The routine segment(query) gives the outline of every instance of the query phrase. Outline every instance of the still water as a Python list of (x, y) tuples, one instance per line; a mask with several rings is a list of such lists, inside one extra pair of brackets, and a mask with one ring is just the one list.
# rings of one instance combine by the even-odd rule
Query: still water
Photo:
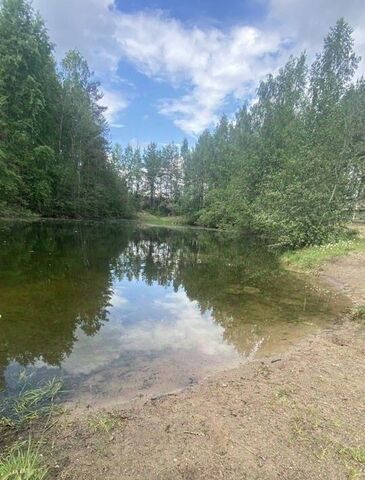
[(20, 372), (25, 370), (34, 382), (50, 377), (63, 377), (70, 398), (83, 402), (121, 402), (135, 398), (161, 394), (196, 382), (206, 375), (238, 364), (261, 355), (281, 352), (294, 342), (329, 322), (344, 306), (343, 301), (299, 275), (283, 270), (276, 255), (251, 240), (237, 242), (216, 232), (190, 229), (146, 228), (131, 222), (100, 224), (70, 222), (0, 223), (0, 390), (10, 393), (16, 390)]

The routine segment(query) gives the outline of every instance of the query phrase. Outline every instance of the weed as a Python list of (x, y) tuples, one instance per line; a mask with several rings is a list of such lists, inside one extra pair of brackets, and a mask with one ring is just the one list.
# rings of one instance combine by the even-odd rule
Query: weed
[(292, 430), (293, 434), (297, 437), (303, 437), (306, 432), (306, 424), (303, 418), (299, 416), (298, 416), (294, 418), (292, 422)]
[(316, 458), (320, 461), (322, 461), (326, 458), (329, 448), (329, 444), (319, 444), (318, 447), (318, 452), (315, 453)]
[(43, 463), (42, 456), (39, 452), (39, 443), (33, 444), (31, 440), (26, 441), (28, 442), (17, 444), (11, 448), (11, 450), (0, 458), (0, 480), (42, 480), (46, 477), (48, 470)]
[(19, 394), (15, 397), (6, 397), (0, 404), (0, 425), (17, 428), (21, 427), (25, 423), (27, 423), (39, 418), (43, 415), (50, 413), (54, 405), (54, 400), (56, 396), (60, 391), (62, 386), (62, 382), (56, 379), (52, 379), (41, 386), (34, 388), (23, 388)]
[(307, 407), (303, 413), (298, 415), (293, 418), (292, 423), (292, 432), (298, 437), (309, 438), (315, 435), (317, 442), (319, 441), (318, 432), (317, 430), (321, 423), (320, 419), (317, 414), (315, 409)]
[(289, 266), (298, 268), (305, 271), (315, 269), (321, 266), (325, 262), (333, 258), (343, 256), (349, 253), (365, 251), (365, 242), (363, 238), (357, 238), (353, 240), (344, 240), (320, 246), (314, 246), (308, 247), (298, 250), (285, 252), (281, 257), (284, 264)]
[(283, 405), (287, 404), (291, 402), (291, 392), (284, 388), (280, 389), (276, 392), (276, 397), (279, 403), (280, 403)]
[(355, 468), (349, 467), (348, 470), (348, 476), (347, 474), (348, 480), (357, 480), (359, 479), (361, 475), (361, 471)]
[(365, 306), (357, 306), (353, 311), (353, 318), (357, 320), (365, 320)]
[(289, 395), (291, 395), (289, 391), (285, 389), (279, 389), (276, 393), (277, 398), (287, 398), (291, 396)]
[(333, 426), (337, 428), (341, 428), (343, 427), (343, 423), (340, 419), (336, 418), (335, 418), (333, 419), (332, 420)]
[(345, 447), (340, 450), (340, 454), (341, 454), (354, 461), (361, 465), (365, 466), (365, 448), (359, 447)]
[(118, 419), (111, 414), (101, 412), (93, 415), (89, 420), (89, 425), (92, 430), (96, 432), (102, 432), (109, 433), (115, 428), (118, 423)]

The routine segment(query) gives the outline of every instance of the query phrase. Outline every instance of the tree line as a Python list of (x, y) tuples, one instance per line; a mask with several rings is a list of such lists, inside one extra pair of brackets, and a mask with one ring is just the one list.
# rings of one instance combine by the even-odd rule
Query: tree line
[(259, 84), (254, 101), (244, 104), (232, 119), (223, 116), (214, 130), (205, 130), (191, 147), (185, 139), (181, 144), (159, 145), (153, 142), (143, 148), (110, 144), (100, 88), (82, 55), (76, 49), (67, 53), (61, 64), (57, 66), (44, 22), (32, 9), (28, 0), (0, 0), (0, 214), (28, 210), (44, 216), (82, 217), (90, 218), (129, 217), (142, 209), (161, 214), (185, 215), (191, 223), (206, 226), (228, 228), (240, 232), (255, 232), (278, 244), (296, 246), (324, 242), (336, 236), (349, 221), (358, 202), (364, 195), (365, 119), (365, 79), (355, 77), (360, 58), (354, 53), (351, 27), (341, 18), (329, 31), (322, 50), (310, 66), (305, 53), (289, 59), (276, 75), (269, 75)]
[[(270, 75), (260, 83), (255, 100), (251, 106), (244, 104), (232, 121), (224, 115), (213, 131), (205, 130), (191, 149), (184, 140), (179, 152), (175, 145), (170, 145), (159, 149), (152, 143), (142, 152), (129, 146), (124, 153), (116, 146), (130, 189), (150, 200), (141, 205), (187, 215), (191, 222), (205, 226), (230, 228), (240, 232), (256, 232), (275, 243), (291, 247), (326, 242), (338, 236), (351, 218), (357, 203), (364, 197), (365, 163), (365, 78), (354, 79), (360, 59), (354, 53), (351, 27), (340, 18), (326, 36), (322, 51), (310, 66), (305, 53), (289, 59), (276, 75)], [(144, 183), (135, 179), (144, 177)]]
[(359, 61), (353, 50), (352, 29), (341, 18), (325, 37), (323, 50), (309, 67), (305, 53), (290, 59), (277, 75), (270, 75), (260, 83), (255, 104), (250, 107), (244, 105), (231, 123), (224, 117), (213, 133), (205, 132), (199, 139), (193, 153), (196, 163), (203, 163), (204, 177), (200, 184), (193, 182), (190, 199), (199, 222), (208, 225), (232, 226), (238, 229), (261, 232), (272, 241), (285, 245), (296, 246), (325, 242), (336, 236), (351, 218), (356, 204), (363, 194), (364, 185), (365, 121), (365, 78), (353, 81)]
[(53, 48), (43, 21), (27, 0), (1, 0), (0, 5), (0, 212), (29, 211), (47, 216), (85, 217), (130, 216), (127, 189), (124, 181), (110, 159), (110, 147), (108, 139), (108, 127), (103, 115), (105, 108), (100, 106), (101, 92), (85, 59), (75, 50), (68, 52), (59, 66), (55, 63)]

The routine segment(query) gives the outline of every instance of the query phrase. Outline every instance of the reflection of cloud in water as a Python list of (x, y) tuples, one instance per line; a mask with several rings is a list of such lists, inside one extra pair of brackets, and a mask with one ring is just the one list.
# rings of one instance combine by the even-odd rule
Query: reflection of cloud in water
[(128, 331), (128, 348), (134, 350), (162, 350), (168, 348), (173, 348), (194, 349), (207, 355), (231, 354), (233, 348), (227, 344), (223, 343), (223, 335), (224, 329), (213, 322), (209, 314), (201, 314), (197, 303), (190, 301), (182, 291), (175, 293), (169, 293), (164, 300), (155, 300), (151, 307), (160, 312), (160, 319), (151, 321), (147, 318), (146, 320)]
[(238, 359), (238, 355), (232, 346), (224, 342), (223, 337), (224, 329), (213, 322), (209, 313), (202, 314), (196, 302), (191, 302), (183, 291), (174, 292), (161, 287), (155, 288), (155, 294), (146, 300), (144, 293), (140, 292), (144, 299), (143, 305), (139, 302), (130, 302), (125, 296), (129, 293), (135, 296), (137, 292), (117, 286), (111, 301), (110, 319), (94, 337), (87, 336), (80, 330), (76, 331), (78, 340), (75, 344), (73, 352), (63, 363), (63, 367), (67, 372), (75, 374), (81, 373), (88, 374), (126, 355), (130, 357), (135, 355), (178, 350), (190, 350), (206, 356), (217, 356), (223, 361)]
[(128, 303), (128, 300), (121, 295), (122, 288), (117, 288), (111, 297), (110, 302), (109, 300), (110, 305), (114, 308), (118, 308)]
[(253, 356), (277, 352), (316, 327), (309, 325), (326, 322), (340, 309), (330, 307), (328, 296), (307, 289), (305, 278), (281, 270), (277, 257), (242, 239), (237, 243), (219, 234), (201, 230), (147, 229), (128, 222), (109, 225), (69, 224), (59, 223), (39, 224), (15, 225), (0, 232), (6, 263), (1, 273), (4, 285), (0, 290), (1, 317), (0, 322), (0, 389), (8, 384), (6, 369), (13, 370), (27, 364), (37, 378), (62, 373), (57, 369), (60, 364), (66, 368), (65, 380), (74, 390), (103, 395), (113, 394), (127, 396), (138, 388), (144, 392), (148, 384), (155, 393), (184, 385), (206, 373), (216, 371)]

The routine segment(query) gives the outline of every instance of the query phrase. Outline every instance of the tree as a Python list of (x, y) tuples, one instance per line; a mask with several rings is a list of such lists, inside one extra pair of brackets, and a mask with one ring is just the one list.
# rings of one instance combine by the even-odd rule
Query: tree
[(58, 87), (54, 60), (52, 54), (53, 47), (50, 42), (42, 19), (34, 13), (29, 3), (25, 0), (3, 0), (0, 10), (0, 78), (1, 132), (0, 142), (2, 179), (3, 188), (0, 199), (16, 205), (20, 204), (37, 212), (47, 211), (51, 203), (52, 191), (52, 177), (54, 165), (55, 127)]
[(163, 169), (162, 191), (165, 201), (165, 210), (174, 214), (179, 207), (182, 185), (182, 177), (181, 160), (179, 150), (175, 144), (171, 143), (163, 147), (161, 152)]
[[(28, 0), (3, 0), (0, 5), (0, 204), (1, 210), (25, 208), (41, 215), (79, 216), (122, 215), (129, 211), (126, 194), (126, 186), (109, 160), (108, 127), (103, 115), (104, 108), (99, 105), (102, 96), (85, 59), (76, 51), (69, 52), (61, 65), (59, 74), (57, 74), (53, 51), (45, 26), (39, 15), (34, 12)], [(109, 197), (112, 190), (116, 197)]]
[(153, 210), (156, 206), (156, 200), (155, 198), (156, 194), (161, 194), (157, 190), (158, 185), (161, 178), (162, 170), (162, 155), (158, 149), (157, 144), (153, 142), (149, 144), (144, 152), (143, 159), (143, 164), (145, 171), (148, 192), (149, 198), (149, 207)]
[(344, 228), (364, 190), (364, 80), (352, 84), (358, 61), (353, 49), (352, 30), (344, 20), (340, 19), (325, 38), (323, 51), (317, 57), (311, 68), (307, 68), (305, 54), (291, 58), (276, 76), (270, 75), (260, 83), (257, 93), (257, 102), (249, 109), (246, 104), (238, 113), (235, 122), (230, 124), (224, 116), (213, 132), (204, 132), (199, 138), (186, 170), (188, 182), (184, 190), (185, 197), (196, 199), (182, 202), (194, 220), (204, 225), (229, 227), (240, 231), (249, 230), (262, 234), (271, 241), (290, 246), (297, 246), (325, 242)]
[[(120, 163), (123, 158), (118, 150), (114, 152), (109, 160), (109, 147), (107, 139), (108, 126), (103, 115), (105, 109), (99, 103), (102, 98), (98, 83), (93, 80), (93, 76), (86, 61), (78, 51), (73, 50), (68, 52), (61, 65), (60, 75), (62, 88), (62, 113), (59, 124), (60, 166), (59, 174), (60, 176), (59, 189), (57, 197), (58, 208), (63, 210), (66, 215), (96, 217), (113, 215), (122, 216), (129, 210), (127, 193), (128, 181), (119, 178), (120, 173), (113, 163), (118, 156), (119, 168), (124, 167)], [(110, 191), (115, 192), (115, 198), (111, 198)], [(117, 207), (119, 203), (119, 212)]]

